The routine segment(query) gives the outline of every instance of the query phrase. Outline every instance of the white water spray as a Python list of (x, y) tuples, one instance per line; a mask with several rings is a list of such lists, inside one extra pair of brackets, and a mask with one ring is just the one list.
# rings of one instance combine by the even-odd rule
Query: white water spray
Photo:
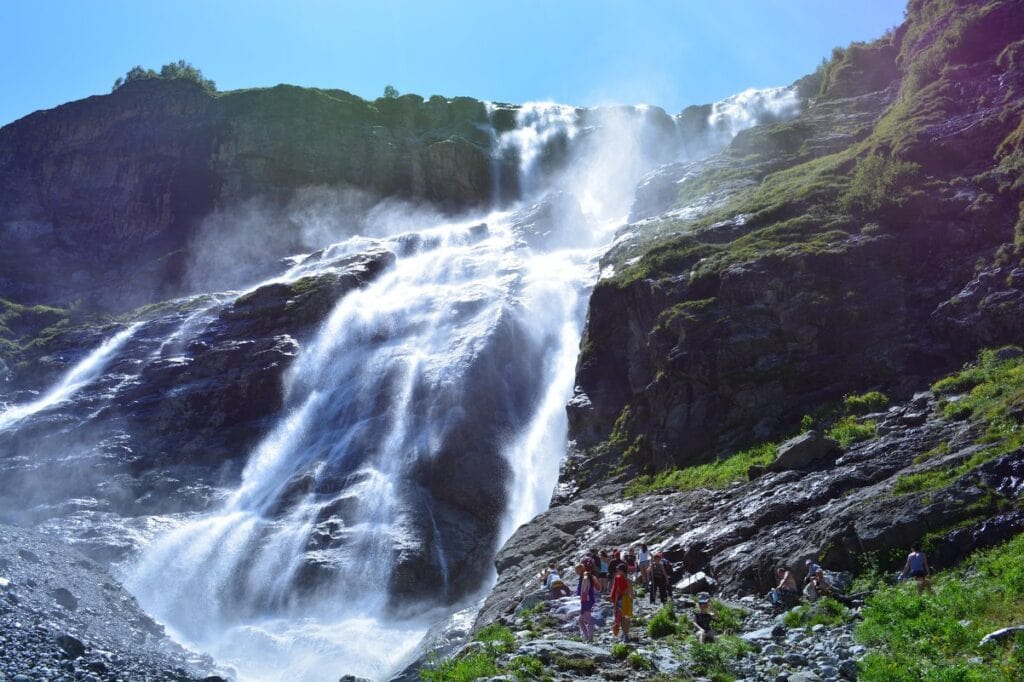
[(41, 397), (28, 403), (14, 405), (0, 413), (0, 431), (6, 430), (26, 418), (66, 401), (101, 375), (110, 362), (121, 348), (132, 336), (142, 323), (135, 323), (108, 339), (74, 366), (51, 388)]

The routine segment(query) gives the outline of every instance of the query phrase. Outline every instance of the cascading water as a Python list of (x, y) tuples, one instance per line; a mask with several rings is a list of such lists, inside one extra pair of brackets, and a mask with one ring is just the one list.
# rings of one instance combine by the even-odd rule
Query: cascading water
[[(429, 627), (487, 587), (494, 551), (521, 524), (547, 508), (566, 446), (566, 414), (590, 288), (597, 277), (597, 259), (627, 214), (637, 180), (656, 164), (677, 160), (682, 148), (675, 119), (650, 106), (585, 110), (545, 103), (519, 107), (516, 126), (496, 136), (496, 160), (515, 158), (521, 202), (488, 216), (408, 233), (345, 239), (255, 287), (329, 273), (346, 257), (386, 249), (395, 262), (378, 278), (340, 298), (324, 323), (304, 344), (286, 376), (281, 417), (249, 455), (240, 483), (214, 512), (161, 518), (162, 533), (124, 570), (125, 582), (144, 606), (182, 640), (235, 668), (240, 679), (336, 679), (342, 672), (383, 679), (406, 662)], [(785, 115), (789, 95), (781, 91), (756, 97), (743, 94), (711, 109), (709, 148), (765, 116)], [(168, 362), (216, 320), (211, 311), (229, 298), (221, 296), (199, 310), (176, 317), (171, 333), (146, 347), (149, 357)], [(137, 329), (133, 326), (108, 341), (39, 402), (38, 410), (54, 405), (98, 373)], [(9, 409), (0, 419), (15, 420), (37, 409), (34, 403)]]
[(137, 322), (107, 340), (70, 369), (58, 382), (41, 397), (31, 402), (12, 406), (0, 413), (0, 431), (10, 428), (22, 420), (65, 401), (100, 375), (121, 348), (132, 336), (141, 324)]

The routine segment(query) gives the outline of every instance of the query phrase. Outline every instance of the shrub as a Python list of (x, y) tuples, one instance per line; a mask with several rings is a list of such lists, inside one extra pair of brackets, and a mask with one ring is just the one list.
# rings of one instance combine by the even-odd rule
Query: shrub
[(540, 679), (544, 675), (545, 669), (543, 663), (539, 658), (532, 656), (516, 656), (508, 663), (508, 670), (512, 672), (518, 680)]
[(840, 198), (840, 206), (846, 212), (856, 214), (877, 212), (889, 206), (900, 206), (906, 199), (909, 189), (919, 182), (920, 174), (920, 166), (915, 163), (903, 161), (878, 154), (872, 154), (859, 160), (852, 177), (850, 187)]
[(746, 480), (749, 467), (753, 465), (765, 465), (773, 461), (776, 456), (778, 445), (774, 443), (763, 443), (720, 460), (684, 468), (674, 468), (652, 476), (639, 476), (626, 487), (625, 494), (631, 497), (659, 490), (690, 490), (703, 487), (710, 488), (723, 488), (733, 482)]
[(859, 395), (849, 395), (844, 398), (843, 404), (845, 409), (848, 414), (864, 414), (870, 412), (876, 412), (886, 408), (889, 404), (889, 398), (883, 393), (876, 391), (872, 391)]
[(749, 611), (741, 608), (734, 608), (729, 606), (718, 600), (711, 601), (711, 610), (715, 612), (717, 616), (717, 621), (714, 628), (718, 631), (726, 633), (731, 632), (738, 632), (742, 630), (745, 618), (749, 615)]
[(671, 604), (665, 604), (651, 618), (647, 625), (647, 631), (649, 636), (654, 639), (662, 638), (677, 632), (677, 618)]
[(787, 612), (783, 618), (785, 625), (792, 628), (809, 627), (820, 624), (828, 626), (835, 626), (840, 624), (848, 618), (849, 614), (847, 610), (843, 605), (831, 598), (824, 597), (814, 602), (799, 606)]
[(564, 656), (554, 656), (553, 663), (560, 669), (574, 672), (582, 674), (591, 674), (597, 671), (598, 666), (595, 660), (590, 658), (572, 658)]
[(872, 420), (860, 424), (854, 416), (849, 416), (840, 420), (827, 431), (827, 435), (839, 442), (841, 447), (847, 448), (854, 443), (870, 439), (874, 437), (875, 433), (876, 422)]
[(625, 642), (617, 642), (612, 645), (610, 653), (613, 659), (620, 661), (625, 660), (631, 651), (630, 647)]
[(131, 81), (150, 79), (159, 79), (170, 80), (174, 79), (189, 80), (197, 83), (204, 89), (211, 92), (216, 92), (216, 86), (214, 81), (204, 77), (201, 70), (183, 59), (163, 65), (159, 73), (151, 69), (144, 69), (139, 65), (133, 67), (122, 77), (117, 78), (112, 88), (112, 92)]
[(653, 670), (654, 666), (651, 660), (638, 652), (634, 652), (628, 655), (628, 663), (634, 670)]
[(475, 636), (475, 640), (481, 642), (498, 651), (505, 653), (511, 652), (515, 648), (516, 642), (515, 636), (508, 627), (493, 623), (479, 630)]

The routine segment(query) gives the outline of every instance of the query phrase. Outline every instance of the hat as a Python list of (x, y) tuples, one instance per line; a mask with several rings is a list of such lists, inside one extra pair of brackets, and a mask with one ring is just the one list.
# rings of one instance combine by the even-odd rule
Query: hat
[(698, 596), (697, 601), (698, 605), (708, 604), (710, 602), (710, 598), (709, 597), (705, 595), (706, 596)]

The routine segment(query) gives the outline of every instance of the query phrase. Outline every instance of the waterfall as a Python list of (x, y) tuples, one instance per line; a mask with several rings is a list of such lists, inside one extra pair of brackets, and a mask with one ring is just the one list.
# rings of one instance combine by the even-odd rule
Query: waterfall
[(121, 348), (133, 335), (142, 323), (134, 323), (105, 341), (65, 373), (54, 386), (49, 389), (39, 398), (28, 403), (13, 405), (0, 413), (0, 431), (8, 429), (24, 419), (68, 400), (102, 374), (109, 363)]
[[(566, 445), (566, 414), (590, 289), (598, 277), (597, 261), (626, 217), (638, 180), (658, 164), (681, 160), (682, 142), (675, 119), (656, 107), (604, 107), (590, 111), (546, 102), (502, 108), (503, 128), (494, 130), (495, 211), (407, 232), (407, 223), (325, 246), (315, 258), (294, 258), (278, 275), (246, 289), (328, 273), (345, 257), (386, 249), (395, 262), (375, 279), (338, 299), (320, 327), (307, 338), (284, 378), (282, 411), (247, 457), (241, 477), (214, 511), (152, 517), (162, 532), (121, 570), (126, 584), (144, 606), (181, 641), (210, 654), (244, 680), (333, 680), (345, 673), (383, 679), (405, 664), (430, 626), (476, 598), (493, 578), (493, 554), (517, 527), (548, 507)], [(168, 363), (220, 322), (214, 311), (239, 296), (225, 291), (148, 323), (131, 354), (123, 347), (139, 329), (136, 323), (106, 341), (36, 401), (0, 412), (0, 431), (68, 399), (129, 353), (135, 368), (157, 360)], [(724, 144), (742, 128), (796, 111), (791, 90), (739, 94), (711, 108), (705, 147)], [(516, 171), (516, 183), (500, 175)]]

